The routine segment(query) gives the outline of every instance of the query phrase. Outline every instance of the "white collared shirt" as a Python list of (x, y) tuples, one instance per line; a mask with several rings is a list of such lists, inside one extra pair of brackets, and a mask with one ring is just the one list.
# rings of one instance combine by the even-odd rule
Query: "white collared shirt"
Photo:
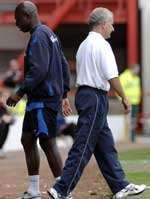
[(110, 87), (109, 80), (113, 78), (118, 77), (118, 70), (115, 58), (112, 49), (110, 45), (103, 37), (100, 33), (97, 33), (93, 31), (91, 31), (87, 37), (81, 44), (77, 52), (76, 59), (76, 64), (77, 78), (76, 85), (79, 86), (85, 85), (107, 91), (109, 91)]

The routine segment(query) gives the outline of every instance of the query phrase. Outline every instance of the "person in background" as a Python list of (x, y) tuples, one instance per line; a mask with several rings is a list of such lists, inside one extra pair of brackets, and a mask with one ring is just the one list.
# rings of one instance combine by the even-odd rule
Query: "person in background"
[(22, 80), (23, 74), (22, 76), (22, 71), (21, 71), (17, 60), (15, 59), (11, 59), (9, 63), (9, 67), (3, 78), (3, 86), (11, 88), (15, 88)]
[(19, 106), (20, 108), (24, 102), (22, 99), (18, 106), (14, 110), (10, 111), (8, 111), (8, 109), (6, 105), (4, 104), (7, 102), (4, 102), (6, 98), (6, 94), (8, 96), (14, 90), (15, 90), (21, 81), (23, 76), (22, 71), (21, 71), (17, 60), (15, 59), (11, 59), (9, 62), (9, 66), (7, 71), (5, 72), (3, 77), (1, 81), (1, 89), (0, 100), (1, 100), (0, 107), (0, 157), (2, 158), (6, 157), (6, 154), (3, 149), (9, 133), (9, 126), (15, 122), (14, 116), (14, 112), (16, 115), (16, 113), (20, 115), (21, 110), (20, 112)]
[(135, 142), (136, 140), (136, 133), (137, 121), (139, 109), (139, 105), (141, 101), (141, 84), (139, 75), (140, 69), (139, 65), (137, 64), (133, 64), (135, 65), (132, 65), (128, 68), (124, 70), (124, 72), (120, 74), (120, 80), (126, 96), (128, 96), (130, 102), (132, 107), (131, 108), (131, 126), (130, 137), (132, 142)]
[(3, 88), (4, 89), (0, 89), (0, 158), (5, 158), (6, 156), (6, 152), (5, 154), (3, 147), (4, 149), (4, 144), (5, 144), (9, 133), (9, 129), (10, 125), (12, 125), (14, 122), (14, 118), (13, 116), (9, 111), (7, 107), (4, 102), (5, 94), (8, 94), (8, 90), (7, 90)]
[(76, 57), (77, 84), (78, 88), (75, 99), (75, 103), (79, 116), (73, 145), (69, 153), (61, 176), (59, 180), (57, 180), (53, 187), (48, 190), (50, 197), (54, 199), (72, 199), (71, 193), (76, 186), (86, 166), (91, 158), (92, 154), (95, 156), (98, 166), (116, 199), (127, 197), (129, 195), (135, 195), (143, 192), (147, 186), (143, 185), (136, 185), (127, 181), (123, 169), (120, 164), (114, 142), (111, 130), (108, 125), (107, 119), (108, 109), (108, 98), (107, 93), (110, 88), (110, 84), (121, 98), (122, 105), (126, 114), (130, 112), (131, 107), (127, 97), (124, 93), (119, 80), (117, 66), (113, 52), (110, 44), (106, 41), (114, 30), (113, 25), (113, 14), (110, 10), (100, 7), (93, 10), (89, 18), (89, 25), (91, 30), (86, 38), (79, 47)]
[(31, 198), (40, 199), (42, 198), (39, 186), (39, 172), (40, 162), (39, 153), (37, 145), (37, 140), (39, 137), (39, 143), (47, 158), (50, 167), (55, 178), (58, 179), (62, 172), (62, 161), (56, 144), (57, 114), (61, 107), (64, 115), (68, 116), (72, 112), (69, 101), (67, 97), (67, 94), (70, 89), (69, 86), (69, 67), (57, 37), (49, 27), (41, 24), (37, 8), (35, 4), (30, 1), (23, 1), (16, 6), (15, 13), (16, 26), (24, 33), (29, 32), (30, 34), (30, 39), (26, 51), (24, 70), (25, 74), (24, 79), (16, 93), (10, 96), (7, 100), (7, 105), (14, 107), (25, 94), (27, 95), (27, 102), (23, 125), (21, 141), (24, 149), (28, 173), (28, 186), (25, 192), (22, 194), (21, 199)]

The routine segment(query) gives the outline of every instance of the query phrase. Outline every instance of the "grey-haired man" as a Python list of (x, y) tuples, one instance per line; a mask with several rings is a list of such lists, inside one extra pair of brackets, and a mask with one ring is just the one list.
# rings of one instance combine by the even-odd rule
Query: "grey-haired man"
[(111, 130), (110, 129), (107, 122), (108, 102), (107, 92), (110, 90), (110, 84), (121, 98), (125, 113), (130, 113), (130, 105), (123, 91), (118, 78), (118, 71), (114, 55), (109, 44), (105, 39), (109, 38), (113, 30), (113, 16), (112, 12), (105, 8), (96, 8), (91, 12), (89, 19), (89, 23), (91, 30), (88, 36), (81, 44), (78, 50), (76, 58), (77, 64), (76, 63), (77, 75), (77, 82), (78, 90), (76, 94), (75, 104), (79, 115), (74, 143), (70, 151), (64, 167), (62, 175), (60, 179), (48, 192), (53, 199), (71, 199), (72, 197), (70, 193), (75, 187), (80, 178), (85, 167), (93, 154), (102, 173), (109, 186), (116, 198), (122, 198), (131, 195), (139, 194), (144, 191), (146, 185), (135, 185), (125, 180), (124, 172), (118, 160), (117, 152), (115, 148)]

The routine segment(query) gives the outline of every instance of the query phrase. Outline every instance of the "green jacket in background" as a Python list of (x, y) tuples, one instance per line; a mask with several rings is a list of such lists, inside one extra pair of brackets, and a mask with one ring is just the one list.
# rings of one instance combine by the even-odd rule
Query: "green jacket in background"
[(129, 98), (131, 104), (134, 105), (139, 105), (139, 104), (141, 100), (141, 92), (140, 77), (138, 75), (134, 75), (130, 69), (126, 69), (120, 76), (120, 78), (121, 84), (127, 97)]

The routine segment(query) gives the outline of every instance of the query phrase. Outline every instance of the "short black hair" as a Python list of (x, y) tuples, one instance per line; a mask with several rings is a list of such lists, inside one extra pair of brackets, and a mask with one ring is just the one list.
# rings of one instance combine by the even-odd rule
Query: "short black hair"
[(18, 4), (15, 10), (15, 12), (20, 11), (22, 11), (23, 14), (26, 14), (30, 16), (35, 16), (37, 14), (38, 10), (35, 4), (29, 1), (23, 1), (25, 2), (20, 2), (22, 3)]

